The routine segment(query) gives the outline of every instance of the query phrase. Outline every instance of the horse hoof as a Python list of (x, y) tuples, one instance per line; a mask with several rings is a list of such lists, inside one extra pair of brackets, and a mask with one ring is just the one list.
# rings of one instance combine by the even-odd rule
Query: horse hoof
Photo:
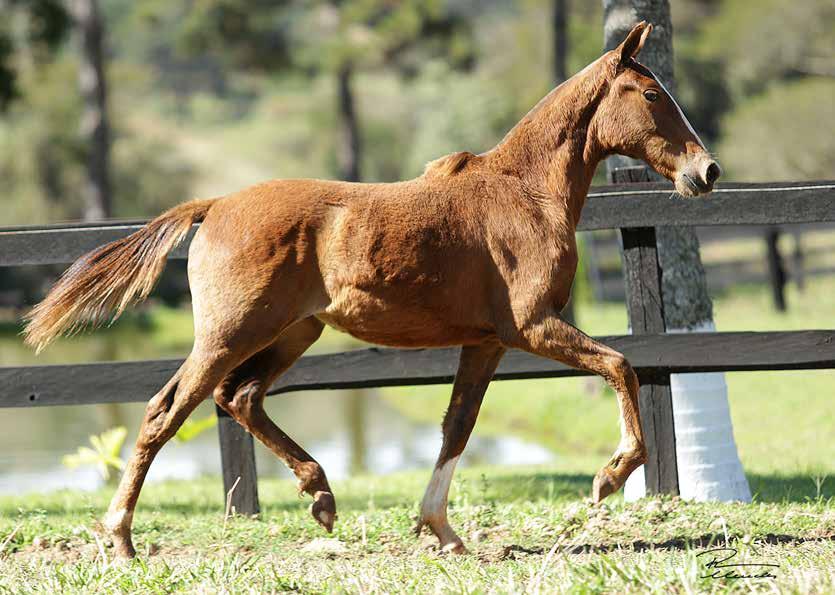
[(442, 546), (441, 553), (449, 555), (463, 555), (469, 553), (467, 549), (460, 540), (448, 543)]
[(125, 539), (113, 536), (113, 549), (115, 558), (128, 559), (132, 559), (136, 557), (136, 552), (130, 539), (131, 538)]
[(592, 497), (594, 503), (599, 503), (608, 496), (616, 491), (621, 487), (616, 484), (614, 479), (605, 468), (599, 471), (595, 477), (593, 482)]
[(336, 513), (335, 500), (333, 494), (329, 492), (317, 491), (314, 495), (314, 501), (310, 507), (310, 512), (313, 517), (328, 533), (332, 533), (334, 524), (337, 517)]
[(421, 520), (417, 522), (417, 523), (412, 529), (412, 531), (416, 537), (420, 537), (422, 533), (424, 527), (427, 523)]

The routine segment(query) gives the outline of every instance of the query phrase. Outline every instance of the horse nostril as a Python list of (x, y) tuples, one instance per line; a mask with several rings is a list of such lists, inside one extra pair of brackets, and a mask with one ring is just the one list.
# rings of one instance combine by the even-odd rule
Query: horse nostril
[(711, 185), (720, 177), (722, 172), (720, 167), (717, 162), (714, 161), (709, 164), (705, 173), (705, 179), (707, 184)]

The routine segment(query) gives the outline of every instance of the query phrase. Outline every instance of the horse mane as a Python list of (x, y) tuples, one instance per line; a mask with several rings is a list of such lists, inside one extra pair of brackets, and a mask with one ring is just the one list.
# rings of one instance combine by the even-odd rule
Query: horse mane
[(466, 166), (476, 155), (467, 151), (452, 153), (430, 162), (425, 166), (424, 174), (432, 174), (446, 176), (452, 176), (463, 170)]

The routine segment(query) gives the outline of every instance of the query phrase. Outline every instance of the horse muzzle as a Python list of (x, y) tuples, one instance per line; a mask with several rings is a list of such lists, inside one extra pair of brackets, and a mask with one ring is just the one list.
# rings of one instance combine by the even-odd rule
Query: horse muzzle
[(686, 197), (693, 197), (710, 193), (713, 189), (714, 183), (721, 176), (722, 172), (721, 168), (717, 162), (708, 157), (701, 159), (696, 159), (690, 162), (687, 167), (683, 168), (676, 177), (675, 184), (677, 192)]

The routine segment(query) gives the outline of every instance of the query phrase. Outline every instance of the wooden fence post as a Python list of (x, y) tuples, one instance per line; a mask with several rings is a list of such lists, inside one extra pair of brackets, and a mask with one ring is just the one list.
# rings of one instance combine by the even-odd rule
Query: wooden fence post
[(231, 504), (238, 514), (249, 515), (259, 514), (260, 510), (257, 486), (257, 474), (255, 460), (253, 439), (251, 435), (221, 408), (216, 406), (221, 456), (221, 462), (225, 497), (224, 503), (230, 490), (234, 488), (231, 499)]
[(765, 238), (766, 242), (767, 260), (769, 276), (775, 309), (780, 312), (786, 312), (785, 288), (786, 282), (786, 273), (779, 247), (780, 229), (776, 226), (770, 226), (766, 231)]
[[(658, 255), (655, 229), (651, 227), (621, 229), (627, 309), (633, 335), (662, 333), (666, 332), (661, 280), (662, 276)], [(648, 460), (645, 466), (646, 494), (678, 494), (679, 490), (672, 399), (669, 373), (661, 373), (650, 379), (642, 378), (639, 400), (642, 423), (648, 454)], [(651, 181), (647, 167), (627, 167), (613, 170), (612, 183), (645, 182)]]

